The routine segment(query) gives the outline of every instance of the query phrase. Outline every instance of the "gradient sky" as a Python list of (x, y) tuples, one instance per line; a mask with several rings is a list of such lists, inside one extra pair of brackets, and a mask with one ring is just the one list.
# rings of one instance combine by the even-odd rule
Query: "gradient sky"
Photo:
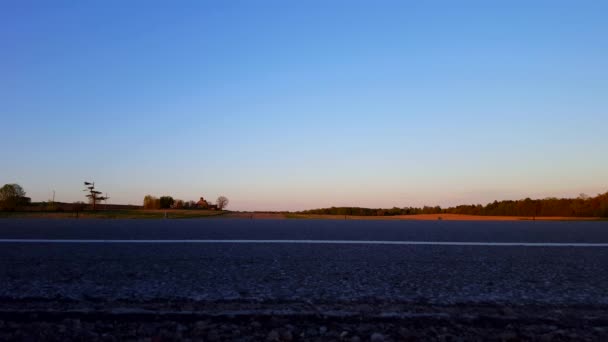
[(608, 1), (175, 1), (7, 1), (0, 2), (0, 95), (1, 139), (0, 184), (18, 182), (35, 201), (48, 200), (55, 189), (57, 201), (85, 200), (81, 182), (91, 179), (117, 203), (141, 204), (144, 194), (171, 195), (185, 200), (226, 195), (231, 201), (230, 210), (289, 210), (344, 205), (373, 207), (449, 205), (531, 197), (594, 195), (608, 189)]

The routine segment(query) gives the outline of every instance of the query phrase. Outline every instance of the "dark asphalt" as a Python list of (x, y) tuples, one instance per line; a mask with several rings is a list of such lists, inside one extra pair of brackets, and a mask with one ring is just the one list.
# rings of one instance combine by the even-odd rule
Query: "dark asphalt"
[[(305, 302), (310, 301), (318, 303), (391, 302), (450, 304), (458, 303), (592, 305), (608, 305), (608, 248), (558, 247), (414, 246), (251, 244), (49, 244), (2, 243), (0, 247), (0, 299), (68, 299), (97, 301), (146, 301), (159, 300)], [(99, 239), (301, 239), (458, 241), (517, 242), (608, 242), (608, 222), (432, 222), (285, 220), (240, 220), (222, 219), (149, 221), (129, 220), (26, 220), (0, 220), (0, 238)]]
[(577, 221), (550, 222), (546, 221), (390, 221), (336, 220), (269, 220), (221, 219), (157, 220), (100, 220), (16, 219), (0, 219), (0, 239), (32, 238), (65, 239), (259, 239), (340, 240), (432, 241), (505, 242), (564, 242), (587, 243), (608, 243), (608, 221), (589, 222)]

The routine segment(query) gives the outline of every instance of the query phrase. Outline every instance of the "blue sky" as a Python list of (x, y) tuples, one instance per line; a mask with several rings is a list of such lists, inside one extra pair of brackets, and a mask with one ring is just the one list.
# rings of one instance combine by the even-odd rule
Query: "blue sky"
[(117, 203), (140, 204), (145, 194), (170, 195), (183, 199), (227, 195), (234, 210), (289, 210), (344, 205), (378, 207), (461, 204), (530, 197), (593, 195), (608, 190), (608, 22), (606, 1), (189, 1), (179, 2), (125, 1), (4, 1), (0, 3), (0, 114), (2, 125), (0, 183), (20, 183), (34, 200), (47, 200), (55, 189), (57, 201), (84, 200), (81, 181), (92, 180)]

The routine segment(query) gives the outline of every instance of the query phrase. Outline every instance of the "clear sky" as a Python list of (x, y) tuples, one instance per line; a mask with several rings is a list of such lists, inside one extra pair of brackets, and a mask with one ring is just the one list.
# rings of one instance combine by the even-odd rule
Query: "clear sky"
[(334, 206), (392, 207), (463, 204), (532, 197), (592, 195), (608, 191), (608, 1), (176, 1), (8, 1), (0, 1), (0, 114), (2, 129), (0, 149), (0, 184), (18, 182), (35, 201), (48, 200), (55, 189), (57, 201), (85, 200), (81, 182), (92, 180), (117, 203), (140, 204), (145, 194), (168, 195), (185, 200), (226, 195), (231, 201), (230, 210), (289, 210)]

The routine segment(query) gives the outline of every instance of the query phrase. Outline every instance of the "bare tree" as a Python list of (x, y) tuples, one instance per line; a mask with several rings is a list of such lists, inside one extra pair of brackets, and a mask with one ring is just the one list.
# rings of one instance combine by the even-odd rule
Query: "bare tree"
[(218, 209), (222, 210), (227, 207), (227, 206), (229, 202), (228, 198), (224, 196), (219, 196), (216, 203), (217, 203), (217, 205)]
[(85, 189), (82, 191), (88, 192), (90, 193), (85, 196), (90, 199), (89, 200), (90, 202), (93, 206), (93, 211), (94, 209), (95, 211), (97, 202), (102, 201), (107, 199), (107, 197), (101, 196), (102, 192), (95, 190), (95, 186), (94, 182), (88, 182), (84, 181)]
[(184, 201), (180, 199), (176, 199), (173, 204), (172, 207), (172, 208), (177, 209), (183, 209), (184, 207)]

